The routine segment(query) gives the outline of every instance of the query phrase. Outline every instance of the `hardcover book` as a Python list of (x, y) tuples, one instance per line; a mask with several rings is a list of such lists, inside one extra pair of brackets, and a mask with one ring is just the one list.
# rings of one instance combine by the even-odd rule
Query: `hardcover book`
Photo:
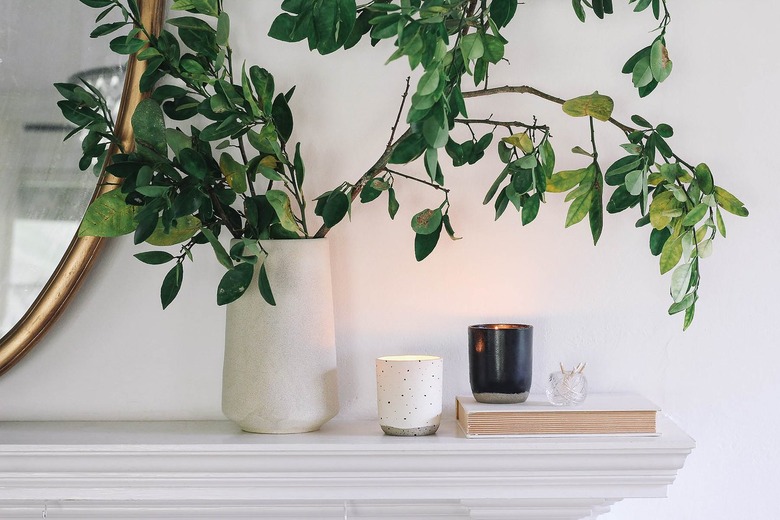
[(590, 394), (580, 406), (555, 406), (538, 396), (532, 396), (523, 404), (492, 404), (480, 403), (470, 396), (457, 396), (456, 418), (466, 437), (531, 436), (587, 435), (637, 435), (648, 436), (657, 435), (656, 422), (658, 407), (644, 397), (634, 394)]

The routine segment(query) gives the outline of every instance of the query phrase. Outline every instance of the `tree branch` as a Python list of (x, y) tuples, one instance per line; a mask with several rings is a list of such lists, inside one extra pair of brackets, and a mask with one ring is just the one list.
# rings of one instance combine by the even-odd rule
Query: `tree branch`
[[(364, 186), (379, 173), (383, 171), (388, 163), (390, 158), (400, 142), (413, 133), (409, 127), (400, 137), (391, 144), (387, 146), (384, 152), (371, 168), (364, 173), (353, 186), (351, 196), (351, 200), (355, 200)], [(316, 238), (322, 238), (326, 236), (330, 229), (329, 227), (323, 224), (314, 236)]]
[(468, 125), (473, 124), (481, 124), (505, 127), (511, 130), (512, 127), (521, 127), (530, 130), (542, 130), (546, 131), (550, 128), (546, 125), (529, 124), (518, 121), (500, 121), (489, 119), (466, 119), (458, 118), (454, 120), (457, 123)]
[[(525, 94), (530, 94), (555, 103), (562, 105), (567, 101), (565, 100), (548, 94), (530, 86), (524, 85), (520, 86), (509, 86), (497, 87), (474, 91), (462, 92), (464, 98), (469, 98), (487, 96), (491, 95), (508, 93)], [(627, 134), (635, 131), (636, 129), (620, 122), (610, 117), (609, 122)]]
[(410, 175), (405, 174), (395, 170), (385, 167), (384, 170), (385, 171), (393, 176), (397, 176), (423, 184), (443, 192), (448, 193), (450, 192), (450, 190), (439, 185)]

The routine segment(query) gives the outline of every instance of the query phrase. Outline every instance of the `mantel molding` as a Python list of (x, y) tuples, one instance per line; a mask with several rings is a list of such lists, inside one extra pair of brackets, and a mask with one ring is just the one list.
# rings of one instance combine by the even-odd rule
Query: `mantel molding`
[(144, 513), (159, 518), (181, 518), (183, 510), (198, 518), (429, 518), (437, 515), (449, 518), (535, 518), (578, 519), (606, 512), (611, 504), (624, 498), (664, 497), (695, 442), (668, 419), (660, 419), (658, 437), (589, 437), (501, 439), (465, 439), (452, 422), (443, 424), (436, 436), (413, 438), (385, 437), (374, 422), (334, 421), (312, 434), (276, 436), (245, 434), (229, 422), (80, 422), (0, 423), (0, 518), (39, 518), (44, 507), (48, 518), (144, 518)]

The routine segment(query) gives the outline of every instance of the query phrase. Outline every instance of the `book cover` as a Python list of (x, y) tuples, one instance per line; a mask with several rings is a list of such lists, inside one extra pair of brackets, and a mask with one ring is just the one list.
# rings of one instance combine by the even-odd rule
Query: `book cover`
[(590, 394), (583, 404), (575, 406), (554, 406), (539, 396), (532, 396), (525, 403), (505, 405), (480, 403), (470, 396), (457, 396), (456, 419), (467, 437), (587, 435), (656, 435), (656, 420), (659, 407), (642, 396), (635, 394), (597, 394)]

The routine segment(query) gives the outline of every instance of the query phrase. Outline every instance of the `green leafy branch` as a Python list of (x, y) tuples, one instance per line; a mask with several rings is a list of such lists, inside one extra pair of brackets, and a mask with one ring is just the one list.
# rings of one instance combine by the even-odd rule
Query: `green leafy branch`
[[(518, 8), (517, 0), (374, 0), (358, 6), (354, 0), (286, 0), (268, 35), (290, 43), (306, 40), (310, 49), (326, 54), (353, 47), (363, 40), (392, 40), (396, 48), (388, 60), (407, 58), (411, 70), (422, 68), (414, 89), (408, 79), (387, 145), (375, 162), (355, 182), (344, 182), (315, 198), (313, 212), (324, 221), (313, 236), (321, 237), (351, 213), (354, 200), (370, 204), (387, 192), (387, 211), (393, 219), (400, 208), (393, 185), (399, 177), (443, 193), (441, 205), (418, 211), (411, 220), (418, 261), (434, 251), (443, 230), (454, 239), (442, 149), (456, 167), (478, 163), (493, 145), (503, 166), (482, 202), (492, 203), (498, 219), (512, 203), (524, 226), (536, 219), (547, 193), (565, 193), (567, 227), (588, 218), (595, 245), (603, 230), (605, 185), (616, 188), (605, 206), (609, 214), (640, 206), (638, 226), (651, 224), (650, 250), (660, 257), (662, 273), (671, 272), (672, 313), (685, 311), (685, 327), (692, 320), (700, 283), (699, 260), (710, 254), (716, 231), (725, 236), (721, 209), (743, 216), (748, 215), (743, 203), (714, 183), (708, 166), (684, 161), (668, 145), (673, 132), (668, 124), (651, 125), (638, 115), (631, 118), (638, 129), (613, 119), (614, 102), (599, 92), (566, 100), (525, 85), (490, 87), (490, 68), (506, 63), (503, 30), (514, 19)], [(162, 284), (161, 299), (167, 307), (181, 288), (184, 260), (191, 259), (193, 246), (207, 243), (227, 271), (218, 286), (218, 303), (226, 303), (240, 296), (251, 283), (257, 265), (260, 291), (269, 303), (273, 302), (260, 239), (308, 237), (307, 202), (303, 188), (306, 171), (299, 142), (292, 146), (293, 118), (290, 103), (295, 88), (277, 94), (272, 74), (256, 65), (235, 70), (229, 41), (230, 19), (219, 0), (175, 0), (172, 9), (198, 15), (168, 19), (175, 32), (152, 34), (142, 27), (134, 0), (80, 0), (91, 7), (103, 9), (97, 23), (112, 12), (120, 12), (120, 21), (100, 24), (92, 34), (96, 37), (127, 28), (127, 35), (112, 39), (110, 48), (147, 62), (140, 87), (151, 95), (134, 112), (135, 150), (119, 150), (105, 170), (123, 180), (122, 186), (91, 204), (80, 233), (112, 236), (133, 232), (135, 241), (160, 246), (183, 244), (179, 256), (157, 250), (138, 254), (140, 260), (154, 264), (175, 263)], [(588, 117), (590, 150), (577, 146), (572, 151), (588, 158), (587, 164), (577, 170), (556, 171), (551, 129), (547, 124), (493, 116), (469, 116), (468, 99), (513, 93), (531, 95), (559, 105), (571, 117)], [(62, 113), (87, 135), (82, 170), (97, 161), (116, 140), (112, 122), (98, 93), (82, 86), (62, 84)], [(651, 44), (632, 56), (623, 68), (643, 97), (651, 92), (672, 73), (665, 38), (670, 17), (665, 0), (629, 0), (637, 13), (651, 8), (660, 32)], [(596, 137), (596, 121), (607, 122), (626, 135), (625, 154), (603, 173)], [(600, 19), (613, 12), (612, 0), (572, 0), (573, 11), (583, 22), (588, 8)], [(419, 179), (394, 167), (422, 160), (428, 179)], [(210, 122), (202, 128), (181, 129), (168, 123), (188, 121), (198, 115)], [(223, 227), (235, 238), (229, 252), (220, 244), (219, 233)], [(460, 143), (450, 135), (456, 126), (467, 128), (471, 136)], [(463, 82), (468, 75), (480, 90), (464, 91)], [(476, 127), (492, 127), (480, 136)], [(498, 141), (495, 132), (507, 132)]]

